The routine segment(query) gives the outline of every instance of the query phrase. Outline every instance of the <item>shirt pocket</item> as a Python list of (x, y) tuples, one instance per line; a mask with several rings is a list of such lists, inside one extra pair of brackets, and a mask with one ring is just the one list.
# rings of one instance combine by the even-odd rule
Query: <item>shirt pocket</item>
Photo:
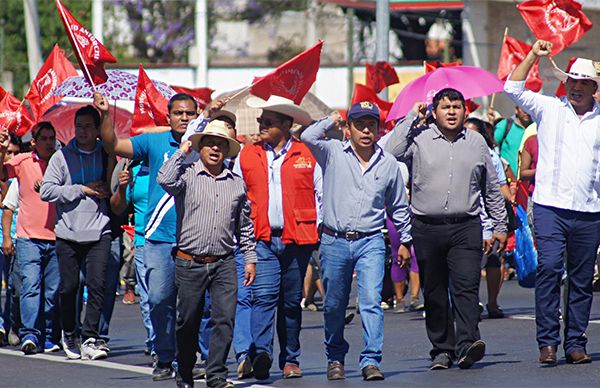
[(294, 209), (294, 214), (295, 218), (298, 223), (312, 223), (316, 222), (317, 218), (316, 209)]

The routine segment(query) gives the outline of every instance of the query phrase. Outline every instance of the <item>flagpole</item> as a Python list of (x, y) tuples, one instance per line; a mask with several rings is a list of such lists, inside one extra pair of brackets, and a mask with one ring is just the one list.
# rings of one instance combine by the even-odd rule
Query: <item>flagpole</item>
[[(501, 53), (502, 53), (502, 48), (505, 43), (507, 35), (508, 35), (508, 26), (506, 26), (504, 32), (501, 48)], [(493, 109), (496, 95), (496, 93), (493, 93), (491, 98), (491, 102), (490, 103), (489, 108)]]
[(229, 97), (226, 98), (226, 103), (230, 101), (239, 96), (248, 90), (252, 85), (251, 85), (243, 88), (237, 92), (233, 95)]
[[(89, 81), (92, 87), (94, 92), (96, 92), (96, 86), (87, 67), (87, 66), (83, 60), (82, 54), (77, 44), (76, 43), (73, 45), (78, 54), (78, 57), (82, 59), (81, 64), (83, 65), (83, 69), (86, 74)], [(59, 11), (63, 19), (63, 22), (67, 20), (66, 16), (64, 12), (63, 4), (59, 1), (56, 2), (59, 6)], [(76, 42), (76, 40), (69, 25), (66, 26), (67, 31), (71, 38), (71, 42)]]

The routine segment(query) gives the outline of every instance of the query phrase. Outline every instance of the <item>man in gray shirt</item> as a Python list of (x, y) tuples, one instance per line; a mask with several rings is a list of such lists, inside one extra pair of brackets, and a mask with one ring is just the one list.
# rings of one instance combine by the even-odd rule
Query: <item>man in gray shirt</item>
[[(256, 260), (254, 230), (250, 215), (250, 206), (243, 180), (224, 167), (225, 157), (234, 158), (240, 151), (240, 144), (228, 136), (228, 130), (222, 121), (211, 121), (203, 132), (195, 134), (185, 141), (159, 171), (157, 181), (165, 191), (175, 197), (177, 221), (177, 246), (175, 255), (177, 296), (177, 319), (176, 330), (178, 371), (177, 387), (193, 387), (192, 369), (195, 363), (199, 327), (205, 301), (205, 291), (209, 291), (212, 305), (211, 318), (214, 325), (211, 332), (206, 374), (207, 387), (234, 387), (227, 379), (226, 359), (232, 342), (237, 292), (237, 276), (235, 259), (233, 252), (236, 247), (236, 237), (246, 261), (244, 286), (250, 286), (254, 281)], [(200, 153), (200, 160), (191, 165), (184, 162), (193, 148)]]
[(397, 124), (384, 149), (412, 167), (411, 209), (413, 214), (412, 230), (413, 242), (423, 282), (426, 313), (426, 330), (433, 347), (430, 353), (432, 360), (431, 369), (448, 369), (456, 357), (461, 370), (469, 368), (485, 355), (485, 343), (481, 341), (478, 328), (479, 316), (479, 303), (480, 264), (482, 253), (482, 228), (479, 216), (481, 210), (480, 195), (484, 198), (486, 209), (494, 225), (492, 243), (499, 241), (499, 251), (504, 247), (506, 239), (506, 211), (488, 148), (482, 136), (464, 128), (465, 108), (463, 95), (456, 90), (447, 88), (440, 91), (433, 97), (432, 125), (421, 124), (426, 117), (427, 107), (425, 103), (417, 103), (413, 111)]

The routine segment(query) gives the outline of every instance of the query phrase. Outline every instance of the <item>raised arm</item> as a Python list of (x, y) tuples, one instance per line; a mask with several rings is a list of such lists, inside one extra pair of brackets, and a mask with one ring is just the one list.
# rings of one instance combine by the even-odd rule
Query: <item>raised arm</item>
[(128, 169), (123, 169), (118, 176), (118, 186), (115, 192), (110, 199), (110, 204), (112, 212), (118, 215), (123, 214), (126, 210), (128, 206), (128, 202), (126, 198), (127, 187), (128, 187), (130, 180), (130, 173)]
[(181, 143), (180, 148), (176, 151), (173, 154), (160, 169), (157, 176), (157, 183), (168, 193), (172, 195), (178, 195), (181, 191), (185, 189), (186, 184), (182, 177), (187, 168), (191, 167), (191, 165), (186, 165), (185, 162), (187, 156), (192, 150), (191, 145), (193, 144), (188, 140)]
[(525, 58), (514, 70), (509, 77), (509, 80), (514, 81), (522, 81), (526, 80), (528, 74), (531, 69), (535, 63), (539, 58), (543, 56), (547, 56), (551, 53), (552, 47), (552, 43), (547, 41), (541, 40), (537, 40), (534, 44), (529, 52)]
[(417, 133), (414, 131), (417, 123), (426, 117), (427, 105), (422, 102), (418, 102), (406, 116), (405, 118), (397, 122), (391, 134), (387, 139), (384, 150), (403, 162), (407, 162), (412, 158), (411, 147), (414, 137)]
[(312, 124), (305, 129), (300, 136), (300, 140), (306, 144), (317, 161), (321, 166), (325, 166), (327, 162), (329, 154), (333, 145), (332, 140), (323, 138), (325, 133), (330, 127), (340, 124), (341, 118), (337, 112), (333, 112), (331, 116), (326, 117)]
[(110, 116), (109, 110), (110, 106), (108, 101), (105, 96), (98, 92), (94, 92), (94, 104), (101, 114), (101, 129), (100, 133), (104, 148), (107, 153), (117, 155), (131, 159), (133, 156), (133, 147), (131, 141), (128, 139), (118, 139), (115, 133), (112, 119)]

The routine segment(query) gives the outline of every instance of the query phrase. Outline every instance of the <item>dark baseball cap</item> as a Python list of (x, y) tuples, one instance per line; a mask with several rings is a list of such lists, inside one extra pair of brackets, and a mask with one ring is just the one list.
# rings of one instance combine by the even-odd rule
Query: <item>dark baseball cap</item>
[(357, 119), (365, 116), (369, 116), (373, 117), (378, 120), (380, 119), (380, 113), (378, 107), (373, 103), (369, 101), (362, 101), (352, 105), (347, 114), (349, 120), (353, 119)]

